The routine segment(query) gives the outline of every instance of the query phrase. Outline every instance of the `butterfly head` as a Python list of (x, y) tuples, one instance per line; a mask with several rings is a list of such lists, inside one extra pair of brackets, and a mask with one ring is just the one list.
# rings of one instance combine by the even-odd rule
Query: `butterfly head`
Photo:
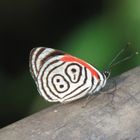
[(109, 70), (105, 70), (103, 73), (107, 80), (110, 76), (110, 72), (111, 73)]

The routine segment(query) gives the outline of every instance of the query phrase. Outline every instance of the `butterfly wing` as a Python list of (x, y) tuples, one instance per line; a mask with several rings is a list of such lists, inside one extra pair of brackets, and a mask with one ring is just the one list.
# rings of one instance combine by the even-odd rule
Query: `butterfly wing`
[(47, 100), (51, 102), (70, 102), (78, 99), (83, 97), (89, 93), (95, 92), (96, 91), (100, 89), (103, 84), (103, 75), (97, 70), (94, 67), (82, 60), (67, 54), (61, 51), (49, 48), (39, 47), (41, 48), (36, 48), (31, 51), (30, 58), (30, 69), (32, 76), (34, 79), (36, 83), (39, 93)]

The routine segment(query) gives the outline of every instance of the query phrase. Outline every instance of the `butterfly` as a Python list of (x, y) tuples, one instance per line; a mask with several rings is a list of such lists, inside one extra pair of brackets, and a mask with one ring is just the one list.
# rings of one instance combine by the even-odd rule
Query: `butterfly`
[[(110, 75), (110, 71), (109, 69), (102, 72), (99, 71), (94, 67), (90, 64), (78, 58), (59, 50), (53, 49), (51, 48), (39, 47), (37, 48), (33, 48), (30, 53), (29, 64), (31, 74), (36, 84), (38, 91), (47, 101), (52, 102), (58, 102), (65, 103), (74, 101), (88, 95), (93, 95), (100, 91), (106, 84), (107, 80), (108, 79)], [(124, 50), (123, 48), (117, 55), (110, 64), (110, 67), (116, 59)]]

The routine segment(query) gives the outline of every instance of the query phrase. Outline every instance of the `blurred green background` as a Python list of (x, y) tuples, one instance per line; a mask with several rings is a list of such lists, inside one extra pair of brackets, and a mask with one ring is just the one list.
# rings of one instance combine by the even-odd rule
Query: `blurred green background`
[[(33, 80), (29, 72), (28, 64), (29, 52), (33, 47), (44, 46), (59, 49), (85, 60), (90, 63), (101, 71), (107, 66), (117, 52), (126, 45), (128, 41), (132, 41), (132, 46), (122, 57), (122, 58), (130, 54), (140, 50), (140, 7), (140, 0), (120, 0), (116, 1), (106, 0), (83, 0), (79, 1), (73, 0), (45, 0), (29, 0), (31, 1), (26, 0), (16, 1), (0, 0), (0, 7), (1, 12), (0, 19), (0, 29), (1, 39), (0, 43), (1, 49), (0, 61), (1, 59), (0, 78), (0, 128), (36, 112), (51, 105), (41, 97), (39, 95)], [(116, 66), (112, 70), (112, 76), (118, 75), (126, 71), (139, 65), (140, 63), (140, 56), (138, 55), (132, 59)]]

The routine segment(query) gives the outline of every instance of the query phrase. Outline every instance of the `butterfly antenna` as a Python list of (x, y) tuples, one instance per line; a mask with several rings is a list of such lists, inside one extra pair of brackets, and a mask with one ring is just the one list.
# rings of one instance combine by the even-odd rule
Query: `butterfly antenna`
[(108, 66), (109, 67), (111, 67), (118, 57), (131, 45), (131, 42), (128, 42), (126, 46), (120, 50), (117, 54), (112, 60)]
[(109, 70), (110, 69), (115, 66), (125, 61), (130, 59), (136, 55), (140, 54), (138, 53), (140, 52), (135, 52), (135, 53), (130, 55), (119, 61), (115, 62), (116, 60), (127, 48), (131, 46), (131, 42), (128, 42), (126, 46), (117, 53), (117, 54), (113, 59), (108, 66)]
[(140, 54), (138, 53), (140, 52), (135, 52), (135, 53), (130, 55), (119, 61), (115, 63), (112, 63), (110, 67), (111, 68), (125, 61), (130, 59), (136, 55)]

